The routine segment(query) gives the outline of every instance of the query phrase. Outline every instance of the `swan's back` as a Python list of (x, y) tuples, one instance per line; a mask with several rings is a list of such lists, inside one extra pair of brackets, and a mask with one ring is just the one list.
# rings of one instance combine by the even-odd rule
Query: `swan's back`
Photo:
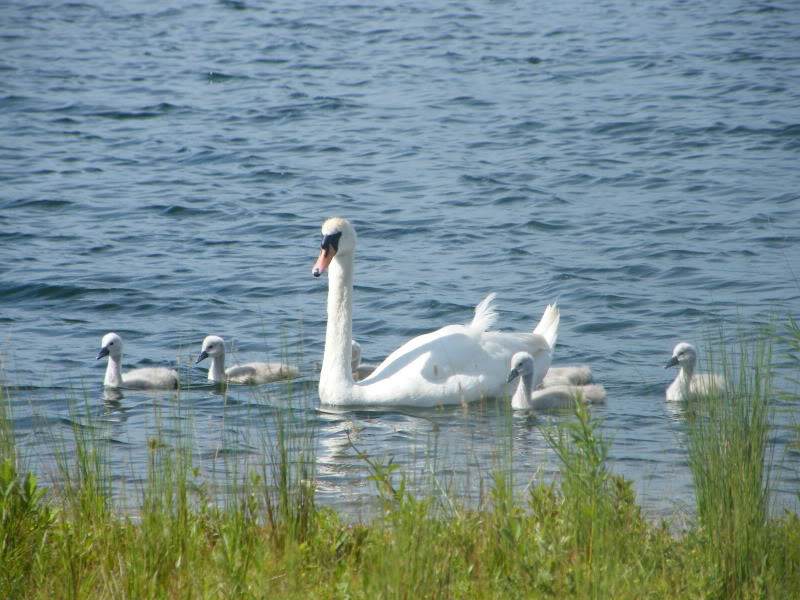
[(591, 369), (586, 365), (576, 365), (578, 366), (554, 367), (551, 366), (544, 378), (542, 384), (545, 387), (550, 387), (556, 385), (586, 385), (592, 383), (593, 377)]
[(122, 374), (123, 387), (134, 389), (174, 389), (178, 387), (179, 379), (178, 374), (175, 370), (163, 367), (145, 367), (128, 371)]
[(606, 392), (603, 386), (599, 384), (591, 384), (579, 386), (558, 385), (534, 391), (531, 395), (530, 408), (534, 410), (562, 409), (574, 407), (576, 399), (580, 398), (584, 404), (598, 404), (604, 402), (606, 398)]
[(683, 380), (680, 376), (673, 381), (671, 385), (667, 388), (666, 397), (668, 401), (682, 401), (687, 399), (687, 396), (706, 397), (724, 392), (726, 383), (724, 378), (720, 375), (712, 373), (698, 373), (692, 375), (688, 380), (688, 390), (684, 378)]
[[(369, 403), (380, 404), (382, 398), (389, 398), (386, 403), (431, 406), (452, 403), (456, 400), (466, 403), (488, 397), (499, 397), (504, 394), (509, 361), (516, 352), (526, 351), (535, 357), (537, 372), (546, 372), (549, 367), (552, 351), (544, 336), (533, 333), (482, 331), (471, 325), (450, 325), (411, 340), (393, 352), (366, 381), (356, 383), (353, 389), (356, 395), (368, 387)], [(534, 385), (538, 385), (542, 378), (538, 376)]]
[(690, 393), (707, 396), (720, 393), (725, 390), (725, 379), (720, 375), (712, 373), (702, 373), (693, 375), (690, 386)]
[(242, 365), (232, 366), (226, 370), (227, 381), (233, 383), (238, 383), (255, 385), (293, 378), (300, 374), (296, 367), (279, 363), (261, 363), (249, 363)]

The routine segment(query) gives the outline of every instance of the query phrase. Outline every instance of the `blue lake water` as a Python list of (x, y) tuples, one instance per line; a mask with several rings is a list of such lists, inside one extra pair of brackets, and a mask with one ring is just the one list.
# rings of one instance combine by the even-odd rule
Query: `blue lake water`
[[(102, 427), (86, 430), (107, 449), (118, 490), (135, 489), (146, 478), (147, 442), (158, 431), (191, 444), (195, 462), (209, 478), (264, 460), (288, 394), (279, 386), (231, 389), (226, 397), (205, 385), (205, 370), (193, 364), (204, 336), (213, 332), (234, 343), (242, 361), (289, 359), (303, 370), (292, 397), (294, 419), (316, 435), (320, 502), (358, 513), (373, 489), (347, 440), (373, 455), (390, 458), (421, 478), (432, 471), (470, 493), (511, 439), (518, 486), (558, 469), (539, 426), (568, 420), (568, 415), (513, 416), (501, 401), (460, 409), (320, 412), (315, 379), (324, 341), (326, 281), (311, 277), (325, 217), (348, 216), (359, 232), (353, 330), (368, 362), (377, 362), (408, 338), (449, 323), (469, 321), (475, 304), (496, 289), (500, 329), (531, 329), (548, 302), (558, 301), (562, 316), (554, 365), (588, 363), (609, 392), (606, 405), (593, 409), (612, 441), (611, 469), (635, 481), (640, 500), (654, 516), (681, 512), (693, 497), (683, 444), (684, 418), (663, 399), (674, 372), (662, 369), (677, 341), (693, 341), (703, 350), (721, 322), (727, 342), (800, 309), (800, 6), (791, 2), (638, 2), (571, 0), (555, 3), (500, 1), (330, 3), (318, 2), (12, 2), (0, 5), (0, 327), (3, 367), (21, 453), (48, 481), (57, 478), (52, 447), (68, 445), (76, 419), (69, 400), (85, 400)], [(126, 367), (169, 364), (180, 368), (187, 386), (179, 395), (125, 392), (122, 398), (104, 398), (99, 341), (108, 330), (124, 336)], [(774, 480), (780, 502), (793, 507), (800, 482), (800, 454), (786, 448), (796, 437), (796, 404), (776, 397)], [(783, 390), (796, 391), (789, 362), (778, 357), (778, 381)]]

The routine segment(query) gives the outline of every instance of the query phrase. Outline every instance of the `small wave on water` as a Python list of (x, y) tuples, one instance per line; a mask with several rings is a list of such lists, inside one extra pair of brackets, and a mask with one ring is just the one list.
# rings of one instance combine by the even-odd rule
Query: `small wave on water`
[(51, 285), (39, 283), (17, 283), (5, 281), (0, 282), (0, 299), (4, 302), (18, 302), (22, 303), (33, 300), (49, 300), (60, 301), (101, 292), (104, 290), (86, 288), (81, 286), (59, 285)]

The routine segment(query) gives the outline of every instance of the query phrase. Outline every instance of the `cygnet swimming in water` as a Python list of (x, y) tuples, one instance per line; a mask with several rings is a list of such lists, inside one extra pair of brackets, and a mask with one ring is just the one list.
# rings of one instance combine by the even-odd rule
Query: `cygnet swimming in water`
[(117, 334), (112, 332), (107, 334), (102, 338), (100, 351), (97, 356), (97, 360), (108, 356), (108, 363), (103, 384), (108, 387), (139, 389), (175, 389), (178, 385), (178, 374), (175, 370), (162, 367), (148, 367), (131, 370), (123, 374), (121, 368), (123, 349), (123, 343), (121, 337)]
[(512, 398), (512, 408), (516, 410), (542, 410), (573, 407), (576, 397), (580, 396), (585, 404), (602, 403), (606, 397), (606, 392), (603, 386), (598, 384), (584, 385), (556, 385), (533, 391), (534, 365), (533, 357), (528, 352), (518, 352), (512, 357), (511, 368), (508, 377), (508, 383), (519, 377), (520, 381), (516, 391)]
[(593, 377), (590, 367), (586, 365), (576, 365), (578, 366), (555, 367), (551, 366), (548, 370), (542, 382), (542, 387), (550, 387), (558, 385), (586, 385), (592, 383)]
[(722, 376), (712, 373), (694, 373), (697, 363), (697, 351), (690, 343), (682, 342), (675, 346), (672, 357), (666, 364), (665, 368), (676, 366), (680, 368), (678, 375), (666, 391), (666, 399), (670, 401), (679, 401), (684, 400), (693, 395), (700, 396), (707, 396), (716, 392), (723, 391), (725, 387), (725, 381)]
[(359, 343), (352, 339), (351, 362), (351, 369), (353, 377), (355, 381), (361, 381), (371, 375), (377, 367), (377, 365), (365, 364), (361, 364), (361, 347)]
[(296, 377), (299, 373), (297, 367), (276, 363), (254, 362), (225, 368), (225, 342), (221, 337), (212, 335), (205, 338), (195, 364), (199, 363), (205, 359), (211, 356), (211, 363), (208, 373), (208, 380), (215, 383), (227, 382), (256, 385)]

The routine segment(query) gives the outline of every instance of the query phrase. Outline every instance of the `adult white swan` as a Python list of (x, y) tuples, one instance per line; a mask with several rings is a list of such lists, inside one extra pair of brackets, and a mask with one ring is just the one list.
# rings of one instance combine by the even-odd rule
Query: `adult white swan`
[(535, 369), (534, 358), (528, 352), (519, 352), (512, 357), (511, 368), (507, 379), (509, 383), (518, 377), (520, 379), (517, 389), (512, 398), (512, 408), (516, 410), (542, 410), (573, 407), (576, 398), (580, 397), (585, 404), (595, 404), (605, 402), (606, 392), (603, 386), (598, 384), (574, 385), (556, 384), (537, 390), (533, 384)]
[(497, 317), (492, 305), (495, 294), (491, 294), (476, 307), (473, 321), (467, 325), (450, 325), (412, 339), (388, 356), (366, 380), (355, 383), (351, 368), (352, 346), (352, 304), (354, 257), (356, 245), (356, 231), (346, 219), (332, 218), (323, 223), (321, 252), (311, 272), (318, 277), (328, 270), (329, 276), (326, 338), (319, 388), (321, 403), (332, 405), (394, 405), (431, 406), (466, 403), (485, 397), (499, 397), (505, 392), (509, 361), (516, 351), (528, 351), (535, 359), (538, 384), (549, 368), (559, 322), (559, 311), (555, 305), (549, 305), (533, 333), (510, 333), (489, 331)]
[(171, 389), (178, 387), (178, 373), (174, 370), (162, 367), (148, 367), (131, 370), (123, 374), (121, 365), (123, 353), (123, 343), (121, 337), (117, 334), (112, 332), (105, 335), (101, 341), (101, 349), (97, 356), (96, 361), (108, 355), (108, 362), (103, 385), (107, 387), (138, 389)]
[(683, 342), (676, 345), (671, 358), (664, 368), (679, 366), (680, 370), (676, 378), (666, 390), (666, 400), (671, 401), (677, 401), (686, 400), (690, 395), (707, 396), (715, 392), (725, 391), (725, 381), (722, 376), (712, 373), (695, 373), (697, 362), (697, 351), (691, 344)]
[(201, 351), (196, 360), (195, 365), (211, 356), (211, 362), (208, 374), (208, 380), (215, 383), (220, 383), (224, 382), (256, 385), (296, 377), (299, 373), (295, 367), (279, 363), (254, 362), (225, 368), (225, 356), (226, 352), (224, 340), (218, 336), (210, 335), (205, 338), (202, 344)]

